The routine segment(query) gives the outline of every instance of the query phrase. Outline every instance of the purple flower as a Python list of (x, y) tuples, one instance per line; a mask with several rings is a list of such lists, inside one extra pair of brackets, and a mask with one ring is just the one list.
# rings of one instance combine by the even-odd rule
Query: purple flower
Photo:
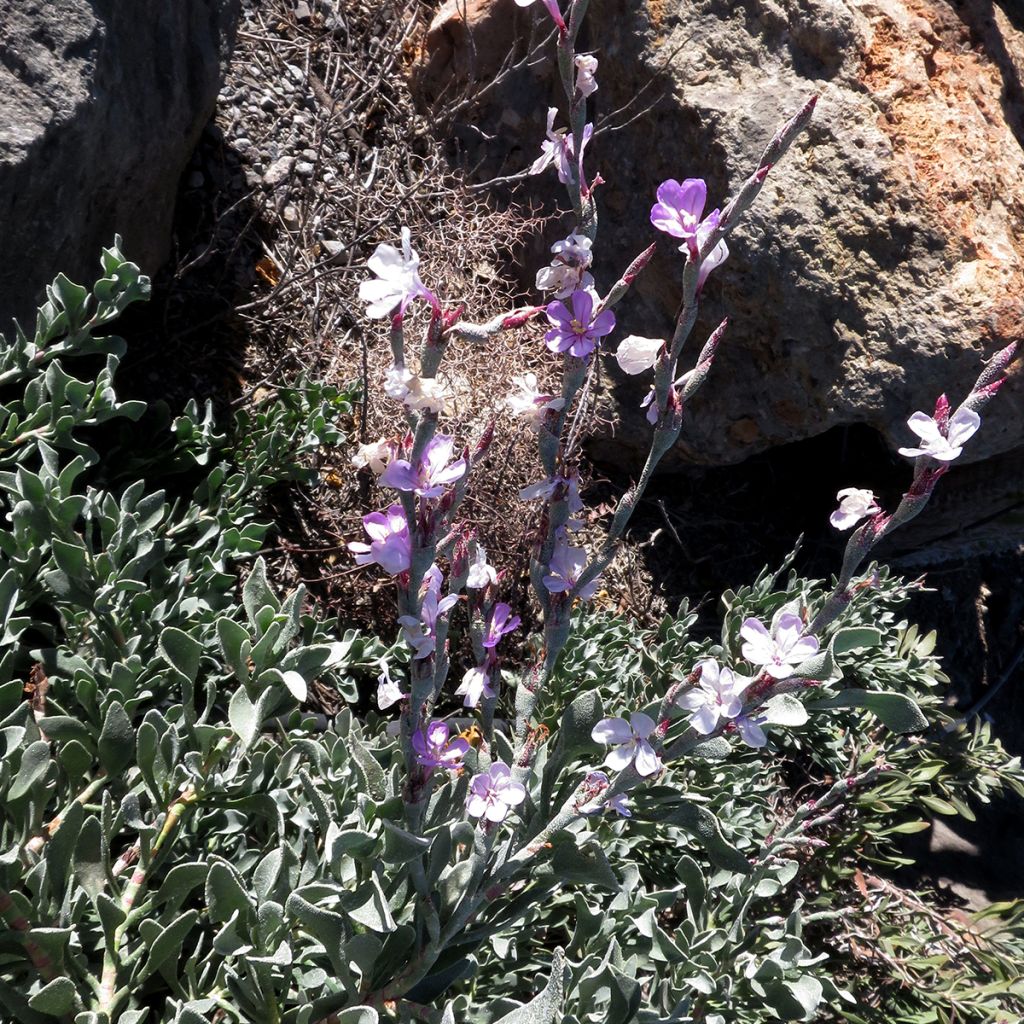
[(397, 309), (402, 315), (409, 302), (421, 297), (436, 306), (437, 300), (421, 282), (418, 273), (419, 257), (411, 247), (411, 236), (408, 227), (403, 227), (401, 232), (402, 242), (402, 251), (387, 243), (379, 244), (368, 261), (368, 267), (378, 277), (362, 282), (359, 287), (359, 298), (368, 303), (366, 315), (372, 318), (386, 317)]
[(510, 616), (511, 609), (509, 605), (499, 601), (494, 607), (489, 618), (486, 633), (481, 645), (487, 649), (493, 649), (505, 635), (515, 630), (519, 627), (521, 620), (519, 616)]
[(470, 749), (469, 743), (460, 737), (450, 740), (450, 729), (446, 722), (434, 720), (412, 736), (411, 741), (417, 763), (425, 767), (453, 769), (460, 767), (461, 760)]
[(728, 668), (720, 665), (714, 658), (697, 663), (702, 673), (697, 686), (680, 694), (675, 700), (680, 706), (695, 713), (690, 718), (690, 724), (699, 734), (708, 735), (715, 731), (721, 719), (734, 719), (741, 713), (743, 706), (742, 694), (753, 681), (750, 677), (738, 675)]
[(661, 766), (660, 759), (647, 739), (656, 729), (656, 723), (647, 714), (636, 712), (631, 714), (628, 722), (622, 718), (604, 718), (592, 729), (592, 739), (596, 742), (612, 745), (603, 763), (614, 770), (621, 771), (633, 763), (638, 774), (646, 778), (657, 773)]
[(448, 612), (458, 601), (458, 595), (452, 594), (440, 599), (440, 592), (442, 577), (440, 570), (432, 565), (425, 575), (419, 619), (409, 615), (400, 616), (397, 621), (402, 625), (406, 640), (415, 652), (414, 659), (421, 659), (432, 655), (436, 648), (436, 627), (438, 618)]
[(656, 195), (658, 200), (651, 210), (650, 219), (654, 227), (684, 241), (692, 256), (696, 256), (698, 247), (697, 234), (707, 196), (707, 187), (703, 179), (686, 179), (682, 183), (669, 178), (658, 187)]
[(740, 634), (746, 642), (742, 646), (742, 656), (753, 664), (762, 666), (764, 671), (777, 680), (789, 677), (793, 668), (801, 664), (819, 651), (819, 642), (814, 636), (803, 636), (804, 628), (802, 618), (796, 613), (797, 603), (792, 602), (777, 613), (771, 632), (757, 618), (747, 618), (741, 626)]
[(478, 705), (483, 697), (491, 699), (497, 695), (491, 684), (490, 670), (493, 663), (488, 659), (484, 664), (467, 670), (460, 685), (455, 691), (455, 695), (464, 697), (463, 703), (465, 707), (474, 708)]
[[(564, 536), (557, 541), (551, 557), (548, 574), (543, 577), (543, 584), (549, 593), (566, 593), (571, 591), (577, 584), (586, 567), (586, 549), (569, 546)], [(595, 578), (579, 591), (577, 595), (581, 600), (590, 600), (599, 586), (599, 578)]]
[(875, 515), (881, 511), (872, 491), (868, 489), (844, 488), (838, 492), (837, 499), (840, 503), (838, 508), (830, 515), (830, 522), (836, 529), (846, 530), (851, 528), (864, 518)]
[(961, 408), (942, 426), (935, 418), (920, 411), (915, 412), (907, 422), (909, 427), (921, 440), (920, 446), (916, 448), (901, 447), (898, 453), (913, 458), (928, 456), (941, 462), (950, 462), (956, 459), (962, 452), (964, 444), (973, 436), (980, 427), (981, 419), (977, 412), (969, 409)]
[(575, 158), (577, 162), (580, 182), (583, 180), (582, 165), (583, 153), (593, 134), (593, 123), (585, 124), (581, 145), (577, 154), (573, 135), (554, 131), (554, 120), (558, 113), (556, 108), (549, 108), (547, 117), (546, 138), (541, 145), (541, 155), (531, 166), (529, 170), (530, 175), (540, 173), (555, 162), (559, 180), (563, 184), (567, 184), (571, 178), (571, 161)]
[(387, 572), (393, 575), (409, 569), (411, 557), (411, 542), (408, 525), (402, 507), (397, 503), (392, 505), (384, 512), (375, 512), (363, 517), (363, 526), (372, 543), (352, 542), (347, 548), (354, 553), (357, 564), (362, 565), (377, 563)]
[(546, 307), (548, 319), (554, 326), (544, 335), (547, 346), (554, 352), (566, 352), (578, 358), (585, 358), (592, 353), (599, 339), (610, 333), (615, 328), (615, 317), (611, 310), (605, 310), (593, 317), (594, 296), (587, 291), (577, 290), (570, 297), (571, 310), (561, 301), (554, 301)]
[(389, 463), (380, 477), (381, 484), (406, 492), (411, 491), (424, 498), (435, 498), (442, 495), (446, 486), (460, 479), (466, 474), (467, 464), (463, 458), (449, 464), (454, 448), (454, 437), (438, 434), (427, 443), (418, 466), (414, 469), (408, 459), (394, 459)]
[(511, 779), (510, 767), (502, 762), (493, 762), (487, 771), (474, 776), (470, 784), (467, 805), (467, 813), (473, 817), (482, 817), (491, 822), (499, 822), (505, 819), (510, 810), (524, 801), (527, 795), (525, 788), (519, 783)]

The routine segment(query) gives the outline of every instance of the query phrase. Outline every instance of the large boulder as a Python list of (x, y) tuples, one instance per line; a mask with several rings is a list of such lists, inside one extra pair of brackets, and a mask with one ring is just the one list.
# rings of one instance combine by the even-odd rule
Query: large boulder
[[(731, 259), (710, 279), (697, 344), (725, 313), (733, 319), (710, 380), (697, 398), (676, 457), (682, 462), (720, 465), (842, 425), (865, 424), (880, 431), (892, 449), (912, 441), (904, 421), (914, 409), (930, 409), (940, 391), (959, 401), (986, 356), (1024, 333), (1024, 11), (1016, 0), (679, 0), (592, 0), (588, 40), (599, 58), (598, 115), (608, 115), (639, 96), (614, 122), (634, 121), (597, 139), (588, 167), (603, 174), (599, 283), (609, 284), (629, 259), (655, 236), (647, 218), (657, 183), (666, 178), (705, 177), (716, 206), (743, 181), (775, 127), (814, 93), (821, 95), (811, 130), (778, 167), (731, 245)], [(477, 123), (485, 134), (503, 131), (510, 155), (500, 174), (525, 167), (537, 152), (547, 105), (564, 106), (549, 62), (525, 66), (489, 91)], [(471, 61), (458, 48), (474, 45), (474, 76), (485, 81), (495, 70), (480, 59), (511, 44), (518, 28), (500, 0), (470, 0), (466, 25), (455, 25), (464, 3), (443, 7), (428, 39), (443, 41), (451, 78), (465, 78)], [(663, 235), (660, 252), (620, 308), (622, 332), (667, 336), (678, 304), (680, 258)], [(1024, 390), (1015, 379), (1005, 389), (965, 454), (965, 462), (1016, 449), (1024, 439)], [(613, 437), (621, 457), (632, 461), (645, 446), (649, 431), (635, 408), (639, 393), (629, 381), (613, 385), (628, 404)], [(443, 61), (427, 53), (424, 89), (444, 85)]]
[(159, 268), (169, 254), (175, 194), (181, 172), (213, 107), (240, 9), (238, 0), (0, 0), (0, 331), (7, 331), (10, 317), (31, 318), (44, 284), (62, 270), (74, 281), (94, 277), (99, 249), (121, 233), (126, 254), (150, 273)]

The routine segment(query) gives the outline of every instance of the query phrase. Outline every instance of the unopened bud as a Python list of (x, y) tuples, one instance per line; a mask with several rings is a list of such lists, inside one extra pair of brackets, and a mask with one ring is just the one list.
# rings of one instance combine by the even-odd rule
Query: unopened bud
[(761, 166), (755, 173), (755, 180), (759, 183), (763, 183), (766, 179), (773, 165), (769, 163)]
[(472, 456), (474, 460), (483, 456), (489, 448), (492, 442), (494, 437), (496, 421), (492, 418), (485, 427), (482, 433), (475, 444)]
[(540, 306), (536, 306), (514, 311), (503, 318), (500, 325), (502, 330), (516, 328), (521, 326), (537, 315), (544, 312), (546, 307)]
[(444, 330), (450, 329), (461, 317), (465, 309), (465, 305), (461, 304), (454, 307), (443, 314), (443, 326)]
[(657, 248), (657, 244), (653, 243), (635, 258), (623, 274), (623, 279), (626, 284), (632, 284), (635, 279), (645, 268), (653, 256)]

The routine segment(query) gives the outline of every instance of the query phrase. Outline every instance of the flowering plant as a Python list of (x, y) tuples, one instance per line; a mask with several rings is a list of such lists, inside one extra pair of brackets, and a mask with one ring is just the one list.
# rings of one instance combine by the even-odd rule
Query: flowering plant
[[(684, 353), (710, 273), (729, 255), (725, 240), (813, 113), (813, 99), (776, 134), (735, 197), (705, 215), (707, 188), (695, 177), (653, 186), (652, 226), (680, 242), (682, 311), (666, 339), (625, 338), (613, 355), (625, 373), (654, 373), (645, 406), (652, 429), (649, 456), (597, 545), (585, 543), (572, 416), (594, 362), (612, 354), (616, 307), (654, 252), (645, 249), (607, 290), (591, 274), (599, 211), (584, 157), (598, 149), (586, 104), (598, 88), (599, 57), (575, 52), (587, 0), (542, 2), (554, 25), (570, 126), (556, 131), (553, 113), (534, 173), (557, 170), (577, 220), (542, 279), (553, 300), (474, 324), (425, 286), (411, 234), (377, 249), (360, 292), (370, 319), (389, 320), (392, 363), (385, 391), (405, 421), (400, 435), (360, 448), (354, 459), (387, 494), (349, 546), (359, 570), (392, 578), (399, 612), (382, 640), (334, 630), (306, 604), (301, 588), (281, 599), (258, 557), (268, 533), (257, 512), (261, 489), (301, 475), (311, 447), (344, 442), (335, 424), (348, 399), (326, 391), (236, 424), (231, 442), (192, 404), (174, 423), (175, 457), (205, 476), (189, 501), (171, 502), (141, 481), (103, 490), (88, 473), (102, 457), (89, 446), (95, 424), (138, 417), (140, 405), (118, 401), (111, 385), (122, 343), (97, 332), (148, 285), (116, 249), (104, 253), (104, 277), (91, 294), (59, 277), (30, 339), (22, 333), (0, 345), (0, 369), (14, 396), (4, 408), (1, 483), (8, 527), (0, 532), (0, 915), (6, 926), (0, 984), (4, 1020), (106, 1024), (249, 1022), (280, 1024), (643, 1022), (754, 1024), (840, 1014), (856, 1020), (937, 1019), (936, 990), (988, 1020), (1022, 1011), (1018, 980), (1009, 967), (1024, 951), (1013, 921), (996, 947), (971, 923), (962, 950), (934, 985), (935, 953), (861, 985), (851, 935), (873, 965), (887, 957), (891, 903), (861, 907), (885, 880), (849, 881), (863, 859), (899, 864), (894, 838), (920, 826), (920, 807), (953, 814), (1005, 787), (1024, 794), (1024, 772), (983, 729), (955, 719), (944, 706), (934, 641), (895, 616), (910, 589), (867, 560), (877, 542), (920, 512), (1000, 387), (1013, 350), (992, 357), (959, 409), (912, 416), (914, 481), (891, 512), (862, 487), (841, 490), (832, 525), (850, 532), (841, 569), (830, 585), (781, 569), (722, 597), (721, 637), (693, 638), (694, 617), (685, 606), (650, 629), (588, 607), (660, 460), (677, 443), (691, 396), (708, 380), (727, 325), (714, 330), (686, 371)], [(511, 403), (535, 428), (540, 479), (520, 494), (536, 514), (529, 577), (540, 634), (526, 638), (505, 571), (458, 518), (468, 489), (487, 456), (494, 425), (468, 441), (441, 431), (447, 398), (437, 376), (447, 349), (527, 327), (562, 371), (549, 394), (525, 374)], [(356, 708), (377, 681), (375, 712), (307, 713), (313, 687), (328, 684)], [(102, 352), (108, 363), (93, 384), (69, 376), (73, 359)], [(418, 347), (406, 340), (418, 312), (428, 321)]]

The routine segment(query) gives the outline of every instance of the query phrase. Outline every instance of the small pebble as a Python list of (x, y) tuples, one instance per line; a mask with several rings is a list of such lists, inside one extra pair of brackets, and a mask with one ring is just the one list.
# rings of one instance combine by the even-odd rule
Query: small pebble
[(299, 176), (308, 178), (312, 176), (314, 172), (314, 164), (304, 161), (302, 161), (296, 164), (296, 171)]
[(288, 178), (295, 164), (294, 158), (289, 156), (284, 156), (274, 161), (266, 171), (263, 177), (263, 183), (271, 187), (274, 187), (280, 184)]

